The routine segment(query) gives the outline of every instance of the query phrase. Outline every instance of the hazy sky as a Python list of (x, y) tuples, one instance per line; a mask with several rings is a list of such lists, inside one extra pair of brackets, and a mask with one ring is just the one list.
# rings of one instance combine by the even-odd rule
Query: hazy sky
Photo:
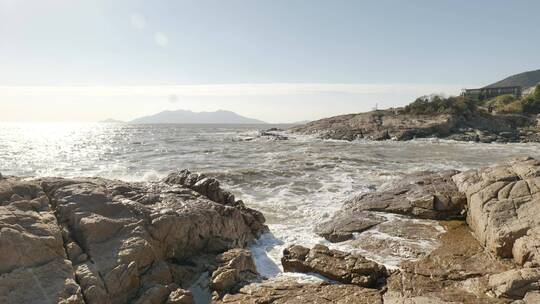
[(126, 120), (168, 109), (188, 109), (196, 111), (231, 110), (243, 115), (271, 122), (287, 122), (319, 118), (337, 114), (369, 110), (377, 104), (381, 107), (403, 105), (420, 95), (434, 93), (457, 94), (462, 87), (488, 84), (511, 74), (540, 68), (540, 27), (538, 23), (540, 1), (477, 1), (443, 0), (373, 1), (217, 0), (213, 1), (133, 0), (0, 0), (0, 121), (93, 121), (109, 118)]

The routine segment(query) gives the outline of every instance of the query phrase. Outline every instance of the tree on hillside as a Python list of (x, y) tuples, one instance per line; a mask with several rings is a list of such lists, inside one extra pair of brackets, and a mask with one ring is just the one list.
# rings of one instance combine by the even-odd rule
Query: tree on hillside
[(529, 114), (540, 114), (540, 84), (538, 85), (537, 85), (533, 93), (524, 98), (522, 102), (523, 106), (523, 112)]

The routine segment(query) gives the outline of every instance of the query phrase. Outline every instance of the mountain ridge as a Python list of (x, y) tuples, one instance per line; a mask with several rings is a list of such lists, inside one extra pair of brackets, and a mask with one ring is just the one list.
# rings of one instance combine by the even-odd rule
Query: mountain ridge
[(162, 123), (173, 123), (196, 124), (267, 124), (266, 122), (256, 119), (246, 117), (230, 111), (224, 110), (196, 112), (180, 109), (178, 110), (168, 110), (159, 112), (155, 114), (141, 117), (131, 120), (130, 123), (141, 124), (148, 124), (153, 123), (157, 124)]
[(540, 83), (540, 69), (536, 70), (533, 70), (520, 73), (507, 77), (501, 80), (484, 87), (487, 88), (494, 87), (517, 86), (521, 86), (525, 90), (529, 88), (534, 87)]

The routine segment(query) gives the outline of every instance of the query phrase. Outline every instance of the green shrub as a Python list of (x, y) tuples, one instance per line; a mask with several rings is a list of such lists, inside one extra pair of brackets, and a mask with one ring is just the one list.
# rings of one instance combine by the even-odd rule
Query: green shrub
[(513, 114), (519, 114), (523, 113), (523, 104), (521, 100), (516, 100), (508, 104), (500, 106), (497, 110), (498, 113)]
[(426, 96), (418, 98), (404, 108), (404, 112), (409, 114), (420, 115), (449, 114), (465, 114), (470, 113), (476, 110), (475, 102), (471, 99), (463, 96), (446, 98), (436, 95)]
[(503, 95), (487, 100), (484, 104), (490, 111), (494, 111), (498, 113), (522, 113), (522, 106), (521, 101), (509, 93), (508, 95)]
[(522, 100), (523, 108), (523, 112), (529, 114), (539, 114), (540, 112), (540, 84), (538, 85), (537, 85), (534, 92), (526, 97)]

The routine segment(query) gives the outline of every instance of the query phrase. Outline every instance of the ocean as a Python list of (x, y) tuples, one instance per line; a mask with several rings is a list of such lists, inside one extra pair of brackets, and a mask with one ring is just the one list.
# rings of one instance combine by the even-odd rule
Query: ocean
[[(50, 176), (72, 177), (93, 176), (131, 181), (157, 181), (173, 170), (185, 168), (195, 172), (201, 172), (218, 179), (224, 188), (231, 191), (249, 206), (264, 213), (271, 231), (252, 246), (258, 270), (267, 277), (284, 277), (279, 262), (283, 248), (290, 244), (312, 245), (320, 242), (334, 248), (350, 251), (359, 251), (367, 257), (394, 268), (404, 259), (414, 259), (437, 245), (436, 235), (445, 230), (435, 221), (414, 220), (399, 216), (387, 216), (396, 223), (407, 221), (432, 230), (431, 237), (416, 238), (412, 235), (398, 234), (388, 225), (357, 236), (355, 240), (332, 245), (312, 232), (315, 225), (326, 220), (349, 198), (356, 194), (381, 188), (407, 173), (420, 170), (465, 169), (486, 165), (515, 156), (527, 155), (540, 158), (540, 144), (482, 144), (429, 139), (402, 142), (386, 141), (382, 142), (321, 140), (310, 136), (301, 136), (281, 132), (289, 140), (272, 140), (257, 136), (259, 130), (275, 126), (263, 125), (157, 125), (48, 123), (38, 124), (23, 124), (1, 123), (0, 128), (0, 172), (4, 175), (13, 175), (29, 177)], [(383, 244), (376, 247), (369, 239)]]

